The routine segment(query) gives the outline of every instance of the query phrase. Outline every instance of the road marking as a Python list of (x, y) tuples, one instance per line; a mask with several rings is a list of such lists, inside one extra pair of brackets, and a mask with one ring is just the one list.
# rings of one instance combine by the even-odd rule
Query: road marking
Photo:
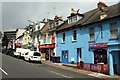
[(6, 75), (8, 75), (7, 71), (6, 73), (1, 67), (0, 70)]
[(65, 75), (52, 71), (48, 71), (57, 75), (58, 75), (62, 76), (66, 78), (72, 78), (74, 77), (66, 76)]

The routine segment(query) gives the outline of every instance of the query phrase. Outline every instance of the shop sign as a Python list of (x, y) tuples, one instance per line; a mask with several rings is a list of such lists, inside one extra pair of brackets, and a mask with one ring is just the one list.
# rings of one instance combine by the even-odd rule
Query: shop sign
[(55, 48), (55, 44), (46, 44), (44, 45), (39, 45), (38, 48)]
[(107, 46), (108, 48), (107, 43), (96, 43), (94, 44), (89, 44), (89, 48), (107, 48)]

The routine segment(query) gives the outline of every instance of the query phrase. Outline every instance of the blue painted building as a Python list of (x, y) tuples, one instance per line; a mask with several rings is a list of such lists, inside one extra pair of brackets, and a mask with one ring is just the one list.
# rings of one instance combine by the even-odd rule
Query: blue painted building
[(83, 14), (75, 13), (71, 13), (71, 15), (69, 16), (67, 21), (63, 24), (56, 30), (57, 34), (56, 53), (57, 56), (60, 56), (60, 59), (62, 63), (76, 63), (80, 61), (87, 63), (99, 64), (97, 63), (105, 64), (109, 64), (109, 72), (111, 76), (114, 75), (114, 68), (113, 64), (116, 64), (117, 66), (117, 74), (120, 74), (120, 12), (119, 7), (120, 9), (120, 3), (114, 5), (109, 7), (103, 3), (99, 2), (98, 4), (98, 8), (87, 12)]

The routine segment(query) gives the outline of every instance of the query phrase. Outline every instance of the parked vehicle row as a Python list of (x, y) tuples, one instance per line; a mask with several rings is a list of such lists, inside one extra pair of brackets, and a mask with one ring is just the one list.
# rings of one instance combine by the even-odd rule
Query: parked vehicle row
[(37, 51), (30, 51), (29, 49), (17, 48), (15, 49), (17, 50), (11, 49), (3, 49), (2, 52), (3, 53), (7, 55), (9, 55), (15, 58), (20, 58), (26, 61), (30, 62), (34, 61), (35, 63), (36, 61), (41, 63), (41, 53)]
[(13, 54), (15, 51), (15, 49), (9, 48), (10, 49), (3, 48), (2, 51), (3, 54), (9, 55), (13, 57), (15, 55)]

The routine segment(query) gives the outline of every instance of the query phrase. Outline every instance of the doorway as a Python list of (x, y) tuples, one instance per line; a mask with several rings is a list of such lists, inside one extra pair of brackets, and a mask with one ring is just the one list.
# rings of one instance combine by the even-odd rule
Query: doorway
[(62, 63), (68, 63), (68, 50), (64, 50), (66, 51), (62, 51), (62, 56), (61, 54), (62, 58)]
[(103, 49), (96, 49), (94, 52), (94, 62), (95, 64), (100, 63), (101, 63), (107, 64), (107, 50)]
[(80, 62), (82, 59), (82, 52), (81, 48), (77, 48), (77, 62)]

